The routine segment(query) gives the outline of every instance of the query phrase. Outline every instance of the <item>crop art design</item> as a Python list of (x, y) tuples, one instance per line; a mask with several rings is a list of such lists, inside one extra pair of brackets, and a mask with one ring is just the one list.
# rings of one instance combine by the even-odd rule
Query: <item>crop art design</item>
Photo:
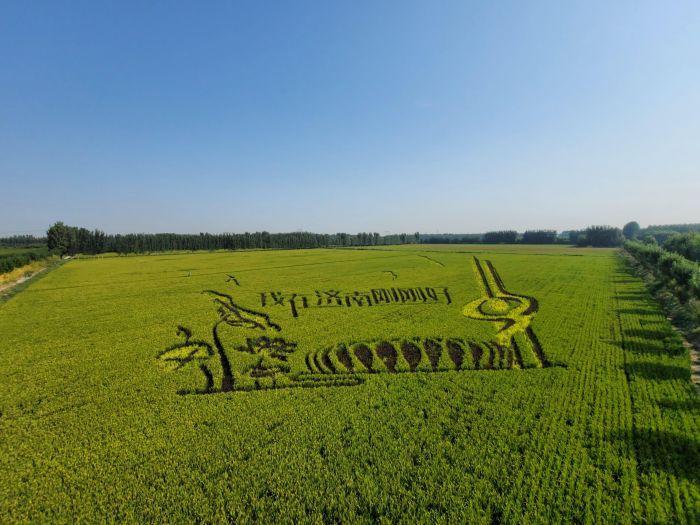
[[(209, 393), (297, 387), (352, 386), (362, 384), (371, 374), (382, 373), (392, 374), (405, 373), (500, 369), (510, 370), (551, 366), (531, 325), (539, 305), (535, 297), (509, 292), (491, 261), (482, 262), (475, 257), (472, 262), (474, 274), (480, 285), (483, 296), (466, 304), (461, 311), (467, 318), (494, 324), (498, 331), (490, 341), (479, 341), (460, 336), (448, 337), (441, 335), (425, 338), (387, 337), (380, 340), (347, 341), (304, 351), (296, 342), (283, 337), (283, 328), (267, 314), (238, 304), (230, 294), (213, 290), (204, 291), (211, 299), (217, 313), (211, 329), (211, 342), (195, 338), (191, 330), (181, 326), (176, 331), (183, 340), (168, 347), (156, 356), (165, 366), (173, 370), (180, 370), (191, 364), (196, 365), (205, 378), (201, 389), (183, 390), (179, 393)], [(451, 303), (453, 299), (447, 288), (390, 288), (348, 293), (332, 290), (314, 293), (315, 307), (333, 307), (346, 308), (355, 306)], [(308, 295), (277, 292), (262, 292), (261, 306), (289, 306), (295, 319), (298, 315), (298, 308), (310, 308)], [(222, 328), (240, 335), (234, 345), (221, 335)]]
[(261, 292), (260, 297), (261, 307), (288, 306), (294, 318), (299, 317), (299, 310), (311, 308), (337, 308), (377, 307), (393, 305), (418, 305), (451, 304), (452, 300), (448, 288), (422, 287), (392, 287), (390, 288), (377, 288), (361, 291), (344, 291), (336, 289), (322, 290), (316, 290), (311, 294), (295, 292), (287, 293), (276, 291)]
[(492, 344), (500, 350), (507, 348), (509, 353), (513, 352), (518, 359), (522, 360), (522, 355), (517, 340), (524, 335), (522, 339), (534, 354), (542, 367), (547, 367), (549, 363), (543, 351), (540, 343), (531, 326), (532, 321), (539, 308), (539, 303), (535, 297), (510, 292), (506, 289), (503, 281), (491, 261), (482, 262), (474, 256), (473, 261), (474, 270), (478, 277), (484, 296), (469, 303), (463, 309), (464, 316), (474, 319), (497, 323), (500, 327), (495, 339)]

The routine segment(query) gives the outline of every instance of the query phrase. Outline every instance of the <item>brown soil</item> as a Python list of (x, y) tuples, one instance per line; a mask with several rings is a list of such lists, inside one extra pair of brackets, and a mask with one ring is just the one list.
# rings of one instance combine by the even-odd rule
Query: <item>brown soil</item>
[(409, 365), (411, 372), (415, 371), (420, 362), (422, 357), (421, 352), (418, 346), (410, 342), (406, 341), (401, 344), (401, 350), (404, 358)]
[(373, 356), (372, 352), (369, 347), (363, 344), (359, 344), (354, 350), (355, 355), (362, 364), (370, 373), (374, 370), (372, 368)]
[(385, 364), (389, 372), (395, 373), (397, 360), (398, 355), (396, 350), (392, 344), (386, 341), (382, 341), (377, 345), (376, 350), (377, 355)]
[(455, 365), (456, 370), (460, 370), (463, 363), (465, 352), (461, 344), (457, 341), (449, 340), (447, 343), (448, 355)]
[(424, 348), (429, 359), (433, 371), (438, 371), (439, 361), (442, 352), (442, 348), (441, 344), (437, 341), (430, 339), (426, 339), (424, 342)]

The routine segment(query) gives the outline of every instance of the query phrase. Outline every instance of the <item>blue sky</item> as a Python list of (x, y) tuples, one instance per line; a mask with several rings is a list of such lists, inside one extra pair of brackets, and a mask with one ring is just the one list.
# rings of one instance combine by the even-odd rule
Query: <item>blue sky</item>
[(283, 231), (476, 232), (494, 229), (573, 228), (599, 224), (700, 222), (700, 2), (188, 2), (21, 2), (0, 3), (0, 234), (43, 231), (54, 220), (115, 232)]

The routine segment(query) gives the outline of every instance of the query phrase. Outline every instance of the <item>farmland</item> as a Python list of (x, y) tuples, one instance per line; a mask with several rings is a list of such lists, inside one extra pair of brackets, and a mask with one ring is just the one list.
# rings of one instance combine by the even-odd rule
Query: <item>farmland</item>
[(539, 522), (696, 523), (700, 520), (700, 400), (690, 381), (688, 353), (660, 310), (614, 250), (548, 246), (405, 245), (372, 248), (226, 252), (76, 259), (62, 265), (0, 307), (0, 517), (13, 522), (45, 521), (208, 522), (386, 522), (535, 523)]

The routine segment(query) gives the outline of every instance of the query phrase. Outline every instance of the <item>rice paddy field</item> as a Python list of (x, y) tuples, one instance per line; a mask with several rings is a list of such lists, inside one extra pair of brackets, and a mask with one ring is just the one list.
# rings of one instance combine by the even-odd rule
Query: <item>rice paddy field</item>
[(690, 381), (689, 354), (658, 307), (614, 250), (535, 246), (449, 246), (423, 245), (356, 249), (225, 252), (75, 259), (42, 276), (0, 308), (0, 522), (18, 522), (416, 523), (700, 523), (700, 400)]

